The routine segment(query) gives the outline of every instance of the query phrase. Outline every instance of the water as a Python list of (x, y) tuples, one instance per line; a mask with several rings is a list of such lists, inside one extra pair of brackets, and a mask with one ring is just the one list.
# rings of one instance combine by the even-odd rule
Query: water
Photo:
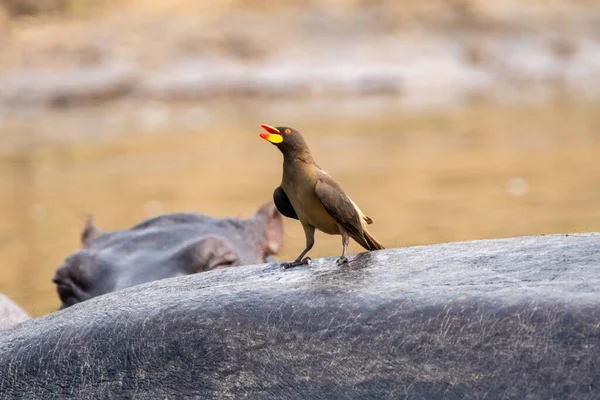
[[(55, 269), (69, 253), (78, 248), (85, 212), (93, 213), (101, 230), (124, 229), (150, 216), (165, 212), (186, 211), (201, 212), (216, 216), (249, 216), (270, 198), (281, 177), (281, 155), (274, 147), (258, 137), (260, 123), (294, 126), (304, 134), (320, 166), (333, 175), (360, 207), (376, 221), (369, 229), (387, 248), (474, 239), (566, 232), (600, 231), (600, 116), (597, 102), (563, 99), (525, 104), (469, 104), (424, 108), (398, 103), (390, 98), (368, 98), (345, 100), (323, 98), (311, 100), (292, 99), (278, 102), (261, 100), (216, 100), (192, 104), (120, 103), (94, 108), (74, 108), (49, 112), (31, 111), (5, 116), (0, 121), (0, 290), (36, 317), (55, 310), (59, 303), (51, 279)], [(279, 259), (293, 259), (304, 247), (304, 236), (298, 221), (285, 220), (285, 247)], [(311, 257), (339, 255), (341, 239), (318, 233)], [(353, 242), (350, 253), (362, 250)]]

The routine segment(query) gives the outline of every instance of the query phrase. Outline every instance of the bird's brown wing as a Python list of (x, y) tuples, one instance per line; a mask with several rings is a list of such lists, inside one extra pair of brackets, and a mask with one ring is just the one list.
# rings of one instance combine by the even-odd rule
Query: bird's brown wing
[(315, 186), (315, 193), (323, 205), (326, 210), (356, 241), (360, 243), (365, 241), (359, 215), (351, 201), (336, 182), (332, 178), (322, 173)]
[(278, 211), (283, 215), (287, 217), (295, 219), (299, 219), (288, 197), (280, 185), (274, 190), (273, 196), (274, 202)]

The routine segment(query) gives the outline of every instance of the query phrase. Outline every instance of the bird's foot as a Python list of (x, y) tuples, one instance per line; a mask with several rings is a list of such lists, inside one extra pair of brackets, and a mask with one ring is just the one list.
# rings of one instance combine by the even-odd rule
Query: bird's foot
[(291, 268), (302, 265), (308, 265), (312, 262), (310, 257), (305, 257), (304, 259), (300, 260), (296, 260), (292, 262), (288, 262), (284, 263), (281, 264), (281, 269), (285, 270)]
[(336, 262), (337, 265), (340, 265), (345, 264), (349, 262), (348, 258), (344, 256), (340, 257)]

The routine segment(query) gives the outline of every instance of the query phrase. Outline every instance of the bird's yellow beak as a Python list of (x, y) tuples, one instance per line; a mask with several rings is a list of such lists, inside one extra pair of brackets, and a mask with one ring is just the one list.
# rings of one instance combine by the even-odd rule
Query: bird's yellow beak
[(272, 143), (275, 144), (283, 142), (283, 138), (279, 130), (276, 128), (266, 124), (262, 124), (261, 127), (270, 133), (261, 133), (259, 136), (264, 139), (267, 140)]

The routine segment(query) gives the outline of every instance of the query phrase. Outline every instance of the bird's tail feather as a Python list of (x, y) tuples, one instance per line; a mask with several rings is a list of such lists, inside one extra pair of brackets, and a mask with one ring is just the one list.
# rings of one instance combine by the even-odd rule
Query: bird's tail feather
[(356, 235), (351, 235), (356, 241), (358, 243), (367, 250), (371, 251), (384, 249), (384, 246), (377, 241), (368, 231), (364, 230), (360, 238), (355, 236)]
[(368, 250), (378, 250), (385, 249), (385, 247), (374, 238), (369, 232), (365, 230), (364, 232), (364, 236), (369, 246)]

